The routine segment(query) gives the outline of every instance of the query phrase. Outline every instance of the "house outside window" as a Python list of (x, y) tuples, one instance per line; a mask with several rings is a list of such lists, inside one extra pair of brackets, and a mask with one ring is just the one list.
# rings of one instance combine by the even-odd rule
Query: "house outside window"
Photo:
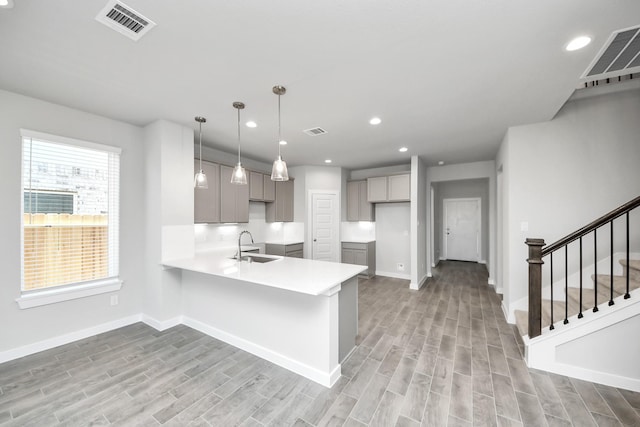
[[(52, 295), (51, 290), (59, 296), (48, 303), (77, 297), (71, 291), (81, 289), (84, 297), (88, 290), (94, 290), (107, 286), (108, 291), (113, 290), (112, 284), (119, 286), (119, 175), (120, 153), (119, 148), (21, 129), (22, 139), (22, 207), (22, 270), (21, 297), (18, 301), (23, 309), (21, 302), (34, 300), (46, 290), (46, 295)], [(82, 171), (95, 171), (95, 173), (82, 173)]]

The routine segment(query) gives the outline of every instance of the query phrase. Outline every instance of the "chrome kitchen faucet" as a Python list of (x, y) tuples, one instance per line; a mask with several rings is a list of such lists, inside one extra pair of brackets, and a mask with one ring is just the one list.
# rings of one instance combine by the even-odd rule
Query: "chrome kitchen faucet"
[(245, 235), (245, 233), (249, 235), (251, 239), (251, 243), (254, 244), (254, 242), (253, 238), (251, 234), (248, 230), (243, 230), (245, 231), (241, 231), (238, 238), (238, 250), (236, 256), (236, 258), (240, 263), (242, 255), (241, 254), (241, 240), (244, 233)]

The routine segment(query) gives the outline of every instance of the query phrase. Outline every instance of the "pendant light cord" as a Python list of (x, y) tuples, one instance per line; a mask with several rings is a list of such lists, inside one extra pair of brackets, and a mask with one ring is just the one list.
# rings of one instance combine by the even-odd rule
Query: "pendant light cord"
[(240, 164), (241, 160), (241, 152), (240, 145), (241, 141), (240, 134), (240, 108), (238, 108), (237, 111), (237, 121), (238, 141), (238, 164)]
[(281, 96), (282, 95), (278, 94), (278, 130), (279, 134), (278, 147), (278, 155), (280, 159), (281, 157), (281, 143), (282, 139), (281, 134), (281, 106), (280, 102), (281, 100)]
[(202, 171), (202, 129), (201, 131), (202, 126), (202, 122), (200, 120), (199, 123), (199, 159), (200, 171)]

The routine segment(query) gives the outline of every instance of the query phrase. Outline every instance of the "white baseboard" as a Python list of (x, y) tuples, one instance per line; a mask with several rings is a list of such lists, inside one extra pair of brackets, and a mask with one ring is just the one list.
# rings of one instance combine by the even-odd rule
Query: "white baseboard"
[(164, 321), (160, 321), (145, 314), (141, 314), (141, 321), (159, 331), (163, 331), (176, 326), (182, 324), (183, 322), (182, 316), (177, 316), (173, 318)]
[(378, 276), (382, 276), (396, 278), (400, 279), (411, 280), (411, 278), (410, 274), (403, 273), (389, 272), (376, 270), (376, 275)]
[(410, 289), (414, 290), (418, 290), (423, 286), (427, 279), (428, 275), (425, 275), (417, 284), (413, 282), (410, 283)]
[(339, 363), (331, 372), (324, 372), (310, 366), (301, 363), (281, 354), (251, 342), (232, 334), (228, 333), (199, 321), (185, 316), (182, 323), (207, 335), (227, 343), (235, 347), (239, 348), (312, 380), (328, 388), (332, 387), (341, 375), (341, 366)]
[(120, 319), (58, 336), (2, 352), (0, 352), (0, 363), (2, 363), (54, 348), (63, 345), (126, 326), (142, 321), (142, 314), (137, 314)]
[(479, 264), (483, 264), (486, 265), (487, 263), (487, 261), (485, 260), (479, 260), (478, 262)]
[(514, 312), (512, 310), (510, 313), (505, 305), (504, 299), (501, 304), (502, 311), (507, 323), (511, 324), (515, 324), (516, 323), (515, 316)]
[(489, 277), (488, 280), (488, 285), (496, 287), (495, 286), (495, 282), (493, 278)]

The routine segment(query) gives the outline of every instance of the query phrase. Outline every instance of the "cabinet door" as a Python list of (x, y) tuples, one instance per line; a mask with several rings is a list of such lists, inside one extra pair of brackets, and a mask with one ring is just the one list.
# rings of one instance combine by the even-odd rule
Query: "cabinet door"
[(249, 176), (249, 200), (264, 201), (264, 174), (257, 172), (250, 171)]
[[(367, 251), (365, 250), (354, 250), (354, 256), (355, 260), (354, 264), (367, 266)], [(363, 274), (366, 273), (365, 271)]]
[(224, 165), (220, 165), (220, 221), (224, 223), (237, 223), (235, 222), (245, 223), (249, 221), (249, 190), (248, 185), (243, 185), (231, 184), (231, 180), (233, 168)]
[(292, 180), (282, 182), (283, 195), (282, 210), (282, 221), (287, 222), (293, 222), (294, 218), (294, 181)]
[(263, 177), (264, 197), (264, 201), (267, 202), (271, 202), (275, 201), (275, 181), (271, 181), (270, 175), (264, 174)]
[[(194, 188), (194, 223), (216, 223), (220, 222), (220, 206), (219, 183), (219, 165), (212, 163), (202, 161), (202, 168), (207, 177), (208, 185), (208, 189), (200, 189)], [(195, 159), (194, 170), (196, 171), (200, 169), (199, 160)]]
[(293, 179), (288, 181), (281, 181), (275, 182), (275, 201), (272, 203), (267, 203), (265, 208), (266, 222), (293, 222), (294, 206), (293, 192), (294, 187), (294, 183)]
[(236, 218), (234, 222), (243, 223), (249, 223), (249, 185), (240, 185), (232, 184), (236, 190)]
[(360, 221), (360, 184), (365, 181), (352, 181), (347, 183), (347, 221)]
[(402, 175), (394, 175), (388, 177), (389, 187), (389, 192), (388, 197), (389, 201), (410, 201), (410, 174), (404, 174)]
[(236, 185), (230, 183), (233, 170), (231, 167), (220, 165), (220, 222), (227, 223), (236, 222)]
[(368, 195), (367, 201), (371, 202), (383, 202), (387, 201), (387, 177), (376, 177), (367, 179)]
[(355, 264), (355, 251), (351, 249), (344, 249), (343, 247), (342, 252), (342, 263), (353, 264)]
[(375, 221), (375, 206), (368, 201), (368, 186), (367, 181), (360, 181), (358, 188), (358, 196), (359, 202), (358, 213), (359, 211), (358, 220), (361, 221)]

